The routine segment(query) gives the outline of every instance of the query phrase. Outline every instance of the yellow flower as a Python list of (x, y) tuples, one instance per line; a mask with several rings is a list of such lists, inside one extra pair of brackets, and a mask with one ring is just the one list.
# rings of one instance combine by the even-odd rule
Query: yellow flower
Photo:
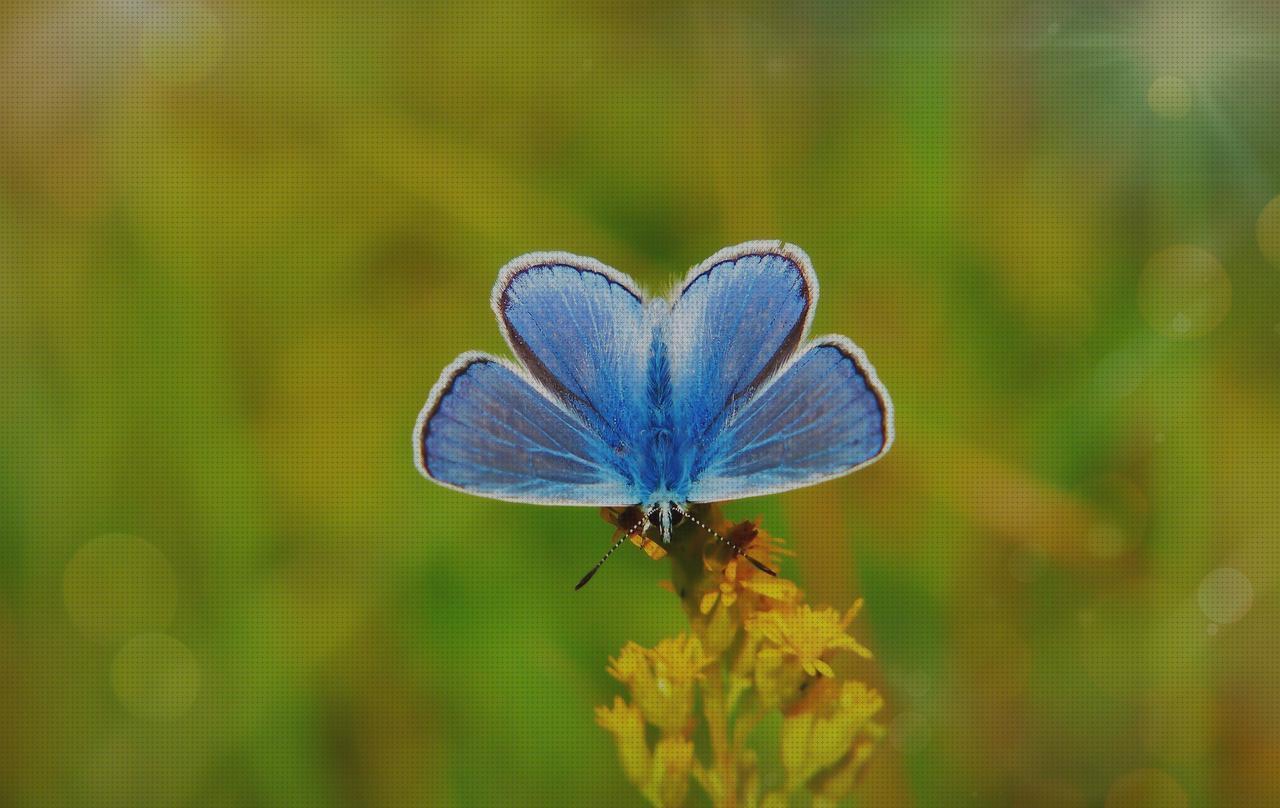
[(666, 556), (667, 552), (660, 543), (654, 541), (638, 533), (631, 533), (629, 536), (631, 542), (640, 549), (653, 560), (659, 560)]
[(832, 608), (814, 610), (807, 604), (801, 604), (797, 607), (776, 609), (758, 612), (749, 617), (745, 626), (747, 631), (765, 638), (785, 654), (796, 658), (808, 675), (834, 676), (834, 670), (821, 658), (827, 651), (844, 648), (870, 660), (872, 653), (844, 631), (860, 609), (862, 602), (860, 598), (843, 618)]
[(863, 730), (863, 738), (854, 742), (842, 760), (827, 770), (819, 773), (810, 781), (809, 788), (815, 795), (814, 804), (815, 808), (822, 804), (821, 800), (832, 806), (837, 805), (852, 792), (858, 776), (872, 755), (886, 731), (883, 726), (872, 721), (868, 721)]
[(631, 689), (635, 701), (645, 719), (650, 723), (669, 733), (682, 731), (688, 722), (693, 709), (695, 681), (701, 678), (703, 669), (713, 661), (704, 654), (702, 644), (696, 636), (682, 634), (676, 637), (663, 639), (651, 650), (632, 642), (624, 646), (618, 658), (611, 658), (608, 672)]
[[(860, 600), (844, 613), (806, 605), (796, 584), (761, 571), (751, 559), (774, 571), (784, 550), (754, 522), (729, 523), (716, 505), (700, 505), (670, 545), (658, 545), (632, 530), (630, 539), (653, 557), (669, 554), (673, 573), (664, 586), (677, 596), (689, 621), (688, 632), (647, 647), (629, 641), (611, 661), (607, 672), (626, 686), (630, 695), (596, 711), (596, 722), (614, 736), (625, 773), (651, 806), (682, 806), (695, 781), (713, 804), (783, 808), (807, 790), (812, 805), (832, 808), (847, 796), (886, 730), (873, 719), (883, 706), (881, 696), (861, 683), (838, 681), (829, 660), (835, 650), (847, 650), (869, 659), (872, 654), (847, 630), (862, 604)], [(750, 748), (753, 733), (768, 728), (775, 738), (783, 771), (773, 774), (762, 770), (760, 757)], [(615, 540), (644, 518), (639, 508), (603, 509), (602, 516), (617, 528)], [(781, 709), (781, 722), (763, 723)], [(750, 561), (734, 549), (750, 552)]]
[(800, 689), (806, 678), (806, 673), (799, 663), (792, 660), (790, 665), (779, 648), (771, 646), (763, 646), (755, 650), (753, 662), (754, 684), (756, 696), (765, 707), (774, 708), (790, 700)]
[[(701, 614), (708, 615), (718, 602), (726, 607), (731, 607), (742, 593), (750, 592), (777, 601), (792, 602), (798, 598), (799, 590), (792, 581), (762, 573), (742, 558), (734, 556), (724, 563), (720, 578), (714, 588), (704, 593), (699, 604)], [(726, 535), (726, 539), (750, 554), (754, 559), (771, 568), (776, 568), (779, 557), (792, 554), (780, 547), (781, 540), (759, 530), (757, 522), (747, 521), (733, 526)], [(705, 546), (704, 562), (710, 571), (719, 567), (717, 560), (728, 548), (715, 541)]]
[(753, 570), (753, 574), (742, 582), (742, 588), (772, 600), (787, 603), (792, 603), (799, 597), (800, 591), (792, 581), (779, 577), (770, 577)]
[(619, 757), (628, 780), (638, 788), (653, 805), (663, 808), (682, 805), (687, 795), (689, 779), (694, 760), (694, 748), (692, 743), (682, 735), (669, 735), (661, 739), (651, 751), (646, 740), (644, 719), (637, 708), (628, 704), (620, 697), (615, 697), (614, 707), (598, 706), (595, 712), (597, 724), (612, 734), (618, 747)]
[(750, 563), (736, 557), (727, 563), (715, 588), (704, 593), (700, 603), (700, 610), (703, 615), (709, 614), (718, 602), (726, 608), (732, 606), (742, 592), (751, 592), (776, 601), (792, 603), (800, 592), (793, 582), (779, 577), (769, 576), (755, 569)]
[(655, 746), (649, 782), (641, 790), (653, 805), (666, 808), (683, 805), (687, 796), (690, 772), (694, 761), (694, 747), (691, 741), (680, 735), (672, 735), (662, 738)]
[(651, 755), (646, 741), (644, 720), (639, 710), (625, 702), (621, 696), (615, 696), (613, 709), (603, 705), (596, 707), (595, 714), (597, 724), (612, 734), (615, 739), (623, 769), (630, 781), (638, 787), (643, 788), (648, 781), (651, 768)]
[[(787, 773), (789, 790), (795, 790), (819, 773), (843, 763), (859, 766), (871, 752), (869, 742), (878, 738), (878, 733), (866, 734), (871, 719), (883, 706), (882, 696), (862, 683), (854, 681), (839, 682), (824, 678), (814, 683), (799, 704), (784, 717), (780, 738), (780, 755)], [(824, 790), (824, 795), (845, 786), (844, 779), (851, 781), (854, 771), (825, 785), (835, 788)]]

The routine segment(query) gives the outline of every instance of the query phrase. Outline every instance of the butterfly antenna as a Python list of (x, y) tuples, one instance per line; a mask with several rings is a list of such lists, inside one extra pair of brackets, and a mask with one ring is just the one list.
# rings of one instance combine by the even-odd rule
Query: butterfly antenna
[(609, 549), (598, 562), (577, 584), (574, 589), (578, 591), (586, 585), (620, 545), (631, 535), (647, 520), (642, 516), (640, 520), (622, 535)]
[(747, 554), (743, 549), (720, 534), (687, 511), (676, 506), (679, 511), (722, 543), (732, 549), (736, 555), (745, 559), (759, 570), (771, 576), (777, 577), (776, 572)]

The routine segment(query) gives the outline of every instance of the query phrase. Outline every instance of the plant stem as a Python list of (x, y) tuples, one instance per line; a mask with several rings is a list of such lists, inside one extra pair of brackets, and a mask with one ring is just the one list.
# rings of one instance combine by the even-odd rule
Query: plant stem
[(727, 712), (725, 704), (724, 687), (727, 675), (722, 663), (717, 668), (715, 676), (707, 681), (704, 688), (704, 706), (715, 764), (721, 782), (722, 792), (716, 804), (718, 808), (737, 808), (737, 769), (735, 749), (730, 743)]
[(733, 743), (733, 748), (735, 756), (744, 748), (751, 733), (760, 722), (766, 716), (767, 712), (765, 708), (757, 706), (754, 710), (739, 718), (734, 722)]

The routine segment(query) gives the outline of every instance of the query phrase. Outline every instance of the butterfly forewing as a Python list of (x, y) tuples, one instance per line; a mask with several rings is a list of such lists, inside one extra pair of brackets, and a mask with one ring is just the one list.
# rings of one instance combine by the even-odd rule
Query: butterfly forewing
[(673, 303), (664, 332), (669, 355), (676, 410), (686, 442), (703, 449), (732, 407), (760, 387), (792, 354), (806, 334), (818, 290), (806, 257), (799, 249), (775, 243), (749, 243), (720, 253), (691, 270)]
[(540, 384), (581, 417), (620, 458), (635, 452), (636, 437), (642, 433), (646, 421), (645, 376), (652, 329), (646, 326), (643, 298), (629, 277), (590, 259), (564, 254), (537, 254), (514, 261), (501, 273), (493, 295), (493, 305), (512, 350)]

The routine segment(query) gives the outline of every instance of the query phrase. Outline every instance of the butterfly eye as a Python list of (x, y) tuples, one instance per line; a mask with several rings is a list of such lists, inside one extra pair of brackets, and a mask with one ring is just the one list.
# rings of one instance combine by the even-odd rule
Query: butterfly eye
[(671, 516), (671, 523), (673, 527), (681, 524), (685, 518), (684, 512), (680, 510), (673, 510)]
[(660, 507), (655, 506), (650, 508), (646, 515), (647, 520), (651, 525), (656, 527), (660, 525)]

